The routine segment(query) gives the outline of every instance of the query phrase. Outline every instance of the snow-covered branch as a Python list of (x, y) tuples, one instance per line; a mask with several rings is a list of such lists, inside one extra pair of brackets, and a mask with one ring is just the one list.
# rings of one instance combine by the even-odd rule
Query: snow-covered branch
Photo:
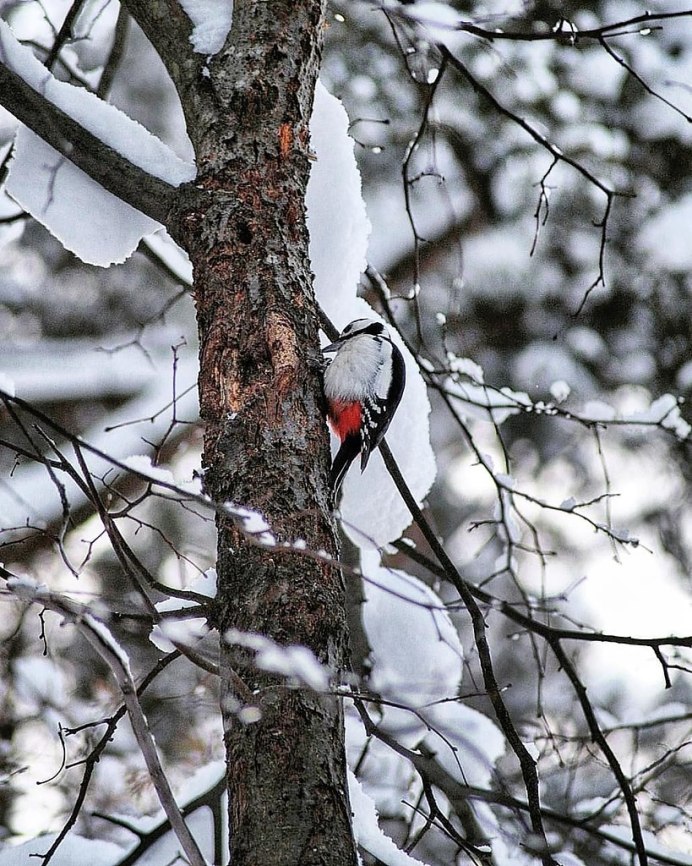
[(165, 181), (155, 177), (132, 163), (31, 87), (23, 78), (4, 63), (0, 61), (0, 104), (59, 153), (111, 193), (158, 222), (165, 223), (177, 189)]

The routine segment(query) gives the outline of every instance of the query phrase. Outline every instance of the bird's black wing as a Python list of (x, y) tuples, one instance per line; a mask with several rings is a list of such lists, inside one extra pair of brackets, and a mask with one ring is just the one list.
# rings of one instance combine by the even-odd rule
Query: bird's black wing
[(361, 472), (366, 468), (371, 453), (379, 446), (389, 426), (403, 395), (406, 380), (405, 363), (401, 352), (390, 340), (386, 341), (391, 347), (391, 370), (387, 373), (388, 389), (385, 394), (376, 394), (375, 399), (367, 406), (363, 406), (361, 463)]

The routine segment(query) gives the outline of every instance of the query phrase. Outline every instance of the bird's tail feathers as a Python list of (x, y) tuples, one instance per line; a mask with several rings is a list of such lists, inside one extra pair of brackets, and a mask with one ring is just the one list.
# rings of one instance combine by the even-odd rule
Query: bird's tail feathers
[(335, 498), (340, 488), (346, 473), (361, 449), (360, 437), (356, 436), (347, 436), (336, 455), (331, 467), (329, 483), (333, 498)]

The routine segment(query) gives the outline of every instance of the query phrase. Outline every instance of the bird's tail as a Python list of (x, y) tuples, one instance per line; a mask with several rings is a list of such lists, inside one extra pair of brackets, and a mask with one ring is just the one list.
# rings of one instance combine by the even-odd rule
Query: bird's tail
[(354, 459), (356, 458), (361, 449), (360, 437), (348, 435), (344, 440), (332, 463), (329, 482), (333, 500), (336, 500), (337, 495), (346, 473)]

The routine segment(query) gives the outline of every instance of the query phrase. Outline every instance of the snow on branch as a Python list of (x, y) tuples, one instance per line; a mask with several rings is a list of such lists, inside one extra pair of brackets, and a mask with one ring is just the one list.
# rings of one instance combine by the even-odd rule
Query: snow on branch
[(0, 103), (28, 128), (18, 130), (6, 188), (8, 193), (62, 242), (64, 246), (89, 263), (104, 266), (127, 259), (143, 236), (159, 229), (158, 223), (165, 223), (178, 186), (195, 178), (195, 167), (179, 159), (170, 148), (130, 118), (89, 91), (55, 79), (29, 49), (19, 44), (7, 23), (0, 21)]
[(245, 647), (255, 652), (255, 663), (258, 668), (285, 677), (290, 683), (305, 686), (316, 691), (325, 692), (328, 688), (331, 675), (329, 668), (321, 664), (309, 648), (301, 645), (281, 645), (268, 637), (258, 634), (243, 632), (232, 628), (225, 634), (226, 643)]
[(180, 0), (180, 4), (194, 26), (189, 39), (195, 52), (205, 55), (215, 55), (222, 49), (231, 27), (233, 7), (232, 1), (220, 3), (216, 0)]
[(366, 793), (355, 775), (349, 769), (348, 774), (349, 798), (352, 810), (354, 833), (357, 844), (386, 866), (425, 866), (422, 862), (398, 848), (392, 840), (382, 832), (379, 825), (377, 811), (374, 802)]
[[(348, 135), (349, 120), (343, 105), (318, 82), (310, 127), (312, 147), (318, 157), (312, 166), (306, 197), (307, 221), (310, 234), (310, 259), (315, 278), (315, 292), (323, 314), (323, 329), (329, 321), (339, 330), (355, 318), (377, 316), (368, 303), (357, 295), (358, 280), (365, 267), (370, 226), (361, 192), (361, 180), (354, 154), (354, 140)], [(364, 476), (352, 470), (345, 479), (341, 511), (344, 530), (361, 547), (382, 546), (398, 538), (410, 522), (410, 516), (384, 466), (379, 454), (375, 452)], [(428, 416), (431, 412), (425, 386), (416, 362), (397, 332), (393, 330), (392, 337), (401, 350), (406, 362), (407, 384), (402, 400), (387, 436), (417, 501), (421, 502), (432, 486), (436, 473), (436, 464), (430, 441)]]

